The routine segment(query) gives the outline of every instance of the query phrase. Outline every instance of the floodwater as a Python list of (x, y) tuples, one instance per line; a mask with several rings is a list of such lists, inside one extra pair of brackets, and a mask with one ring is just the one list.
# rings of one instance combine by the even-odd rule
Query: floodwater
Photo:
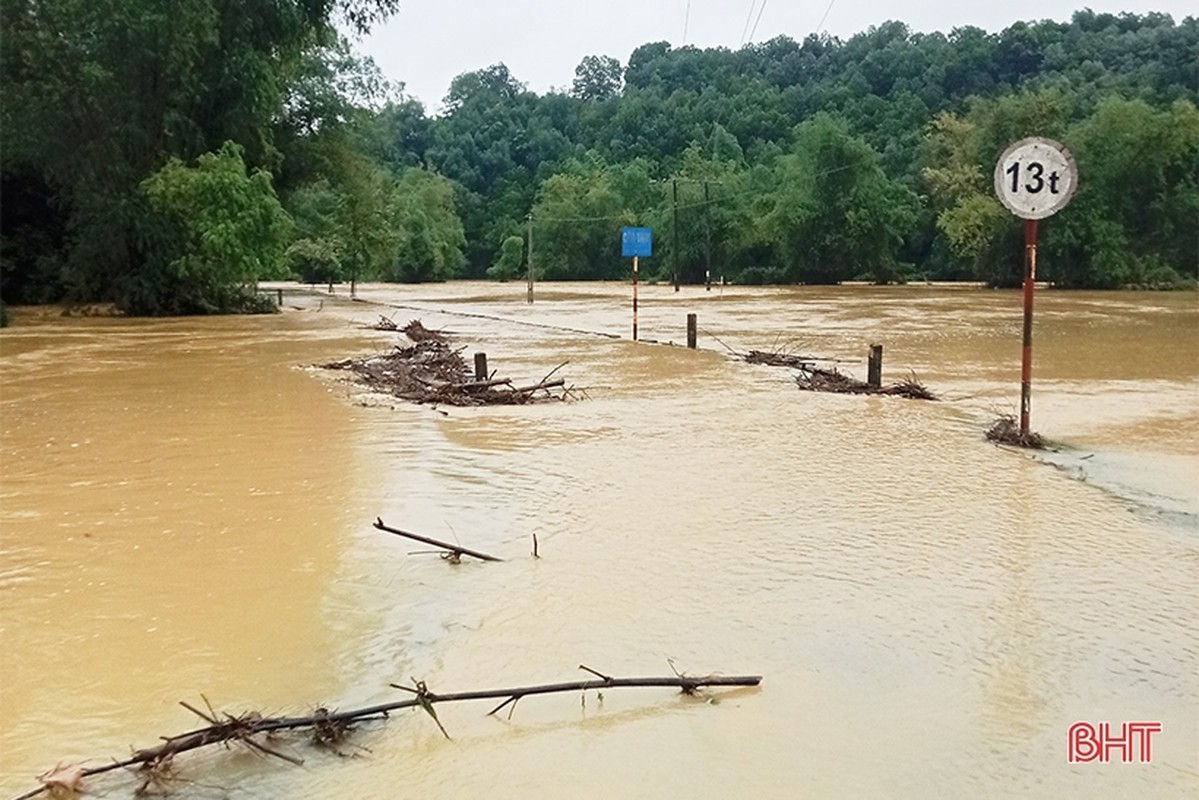
[[(683, 343), (686, 313), (698, 313), (701, 350), (631, 341), (628, 285), (540, 285), (530, 307), (522, 284), (417, 286), (362, 286), (359, 303), (287, 286), (286, 314), (253, 318), (137, 320), (69, 317), (21, 308), (0, 340), (0, 797), (20, 795), (59, 762), (99, 765), (200, 723), (179, 701), (232, 713), (303, 714), (320, 705), (345, 709), (404, 698), (387, 684), (423, 680), (437, 693), (583, 679), (580, 663), (610, 675), (762, 674), (762, 686), (686, 697), (664, 688), (525, 698), (511, 718), (486, 716), (487, 702), (439, 705), (451, 742), (419, 711), (363, 726), (338, 755), (285, 736), (271, 745), (305, 760), (297, 767), (234, 747), (179, 756), (175, 796), (193, 798), (724, 798), (1197, 797), (1199, 781), (1199, 310), (1194, 293), (1038, 293), (1031, 426), (1060, 447), (1039, 457), (987, 444), (982, 434), (994, 418), (1019, 406), (1020, 295), (958, 287), (723, 289), (641, 287), (641, 336)], [(531, 383), (556, 367), (587, 399), (522, 408), (432, 409), (369, 396), (310, 364), (388, 350), (398, 336), (366, 329), (380, 314), (448, 330), (467, 354), (484, 349), (498, 374)], [(800, 393), (787, 370), (742, 364), (728, 350), (778, 349), (832, 358), (861, 378), (869, 343), (885, 344), (885, 380), (914, 373), (946, 403)], [(1160, 721), (1149, 764), (1067, 764), (1067, 730), (1074, 722)], [(507, 558), (453, 565), (370, 527), (375, 519)], [(136, 778), (116, 773), (90, 781), (99, 796), (131, 797)]]

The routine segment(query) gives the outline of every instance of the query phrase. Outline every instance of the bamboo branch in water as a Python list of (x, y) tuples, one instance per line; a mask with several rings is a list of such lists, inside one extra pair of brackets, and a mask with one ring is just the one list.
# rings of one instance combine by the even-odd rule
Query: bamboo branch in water
[(452, 544), (391, 527), (384, 524), (380, 517), (372, 525), (377, 529), (437, 547), (449, 553), (456, 558), (464, 554), (486, 561), (499, 562), (505, 560), (500, 558), (454, 544)]
[[(580, 668), (596, 676), (592, 679), (509, 688), (440, 694), (429, 691), (423, 681), (414, 681), (414, 686), (390, 685), (415, 694), (412, 698), (335, 713), (321, 707), (309, 716), (266, 718), (255, 712), (248, 712), (236, 717), (226, 714), (221, 722), (216, 712), (204, 713), (185, 703), (180, 704), (210, 723), (207, 727), (164, 738), (163, 744), (139, 750), (127, 759), (88, 769), (61, 766), (41, 776), (43, 785), (14, 799), (27, 800), (57, 787), (79, 792), (83, 778), (134, 766), (153, 771), (155, 765), (168, 764), (175, 755), (207, 746), (235, 741), (259, 752), (297, 764), (303, 760), (270, 748), (249, 737), (284, 730), (312, 729), (314, 741), (322, 743), (335, 742), (344, 737), (351, 723), (388, 716), (390, 712), (419, 706), (429, 713), (445, 733), (432, 708), (436, 703), (505, 698), (504, 702), (490, 711), (490, 715), (528, 695), (633, 687), (678, 687), (686, 694), (693, 694), (701, 687), (720, 686), (752, 687), (760, 684), (762, 676), (696, 676), (678, 675), (666, 677), (614, 678), (580, 664)], [(72, 785), (68, 788), (58, 775), (70, 775)]]

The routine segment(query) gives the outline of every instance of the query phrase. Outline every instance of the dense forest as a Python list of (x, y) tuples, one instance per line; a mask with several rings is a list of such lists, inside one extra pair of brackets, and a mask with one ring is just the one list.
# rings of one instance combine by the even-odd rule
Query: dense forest
[(1076, 13), (1070, 22), (1016, 23), (996, 35), (970, 26), (946, 34), (912, 32), (901, 21), (882, 24), (845, 41), (823, 35), (778, 39), (733, 50), (644, 44), (623, 63), (608, 54), (582, 57), (569, 91), (535, 95), (501, 64), (457, 76), (435, 116), (355, 54), (350, 40), (399, 7), (391, 0), (0, 0), (0, 189), (0, 286), (5, 303), (106, 301), (131, 314), (166, 314), (253, 310), (258, 279), (431, 281), (457, 277), (509, 279), (524, 276), (532, 237), (535, 273), (542, 279), (620, 279), (630, 268), (619, 252), (619, 229), (635, 223), (655, 229), (655, 255), (643, 266), (651, 278), (701, 282), (706, 274), (744, 283), (835, 283), (843, 281), (972, 280), (1012, 286), (1020, 271), (1020, 227), (992, 194), (993, 166), (1007, 143), (1031, 134), (1059, 139), (1076, 156), (1081, 186), (1071, 205), (1043, 227), (1041, 277), (1069, 288), (1188, 285), (1199, 278), (1199, 21), (1158, 15)]

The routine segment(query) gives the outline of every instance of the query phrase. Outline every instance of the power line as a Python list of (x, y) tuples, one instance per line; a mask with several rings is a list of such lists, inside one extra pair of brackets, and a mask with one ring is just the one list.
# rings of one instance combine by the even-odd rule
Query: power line
[(816, 28), (815, 32), (819, 34), (823, 27), (826, 20), (836, 0), (830, 0), (829, 4)]
[(749, 35), (748, 42), (752, 43), (759, 23), (766, 5), (767, 0), (762, 0), (757, 17), (751, 30)]
[(753, 12), (758, 0), (751, 0), (750, 6), (747, 15), (740, 41), (738, 46), (743, 46), (745, 42), (746, 36), (749, 29), (751, 19), (753, 18)]

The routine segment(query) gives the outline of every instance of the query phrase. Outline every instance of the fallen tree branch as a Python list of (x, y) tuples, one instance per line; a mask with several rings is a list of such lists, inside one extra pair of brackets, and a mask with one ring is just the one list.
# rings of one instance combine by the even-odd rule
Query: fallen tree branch
[(532, 393), (540, 389), (546, 389), (556, 387), (562, 387), (565, 383), (564, 379), (556, 379), (551, 381), (543, 381), (534, 385), (523, 387), (517, 387), (512, 389), (513, 393), (522, 394)]
[(580, 664), (579, 668), (595, 675), (595, 679), (501, 689), (438, 694), (428, 690), (424, 682), (414, 680), (415, 686), (390, 685), (415, 694), (413, 698), (341, 712), (331, 712), (322, 707), (309, 716), (266, 718), (254, 711), (235, 716), (224, 714), (225, 721), (219, 721), (216, 712), (206, 714), (183, 702), (184, 707), (211, 723), (208, 727), (165, 738), (162, 744), (137, 751), (129, 758), (90, 769), (61, 764), (41, 776), (43, 785), (19, 796), (14, 800), (26, 800), (58, 788), (81, 792), (83, 778), (134, 766), (153, 770), (156, 765), (169, 763), (177, 754), (216, 744), (237, 741), (261, 752), (299, 764), (301, 759), (280, 753), (249, 737), (287, 730), (312, 729), (314, 742), (321, 743), (334, 736), (340, 741), (351, 723), (387, 717), (390, 712), (419, 706), (432, 716), (444, 734), (449, 737), (432, 708), (435, 703), (506, 698), (490, 715), (528, 695), (581, 691), (592, 689), (643, 687), (677, 687), (689, 695), (704, 687), (715, 686), (753, 687), (760, 684), (762, 676), (690, 676), (677, 674), (671, 677), (614, 678)]
[(400, 536), (431, 545), (445, 551), (456, 560), (465, 554), (484, 561), (498, 562), (504, 559), (493, 556), (458, 545), (452, 544), (413, 533), (390, 527), (384, 524), (380, 517), (372, 525), (377, 529)]

